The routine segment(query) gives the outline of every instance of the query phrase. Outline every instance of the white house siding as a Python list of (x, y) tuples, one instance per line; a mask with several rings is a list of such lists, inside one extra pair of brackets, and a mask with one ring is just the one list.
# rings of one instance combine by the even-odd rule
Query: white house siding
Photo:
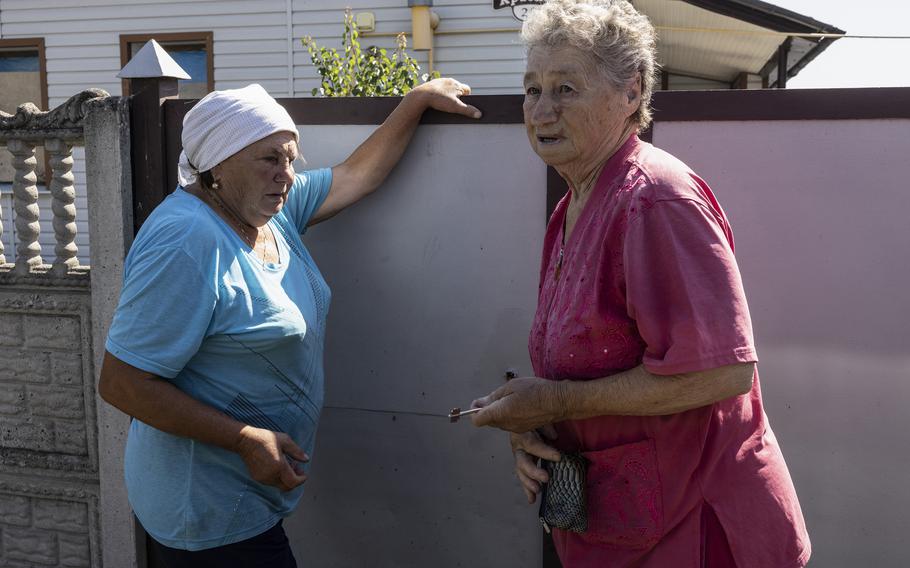
[[(308, 96), (319, 81), (301, 37), (311, 35), (321, 45), (340, 47), (344, 5), (359, 11), (371, 11), (376, 15), (377, 32), (393, 33), (403, 31), (410, 33), (411, 21), (407, 0), (255, 0), (191, 0), (164, 2), (137, 0), (1, 0), (0, 5), (0, 38), (44, 37), (46, 49), (49, 104), (52, 109), (83, 88), (101, 88), (115, 95), (121, 95), (119, 38), (120, 34), (213, 31), (214, 80), (216, 89), (235, 88), (257, 81), (275, 97)], [(515, 31), (435, 36), (435, 69), (458, 78), (471, 85), (475, 94), (520, 93), (525, 56)], [(432, 8), (441, 18), (438, 32), (472, 29), (516, 29), (521, 25), (508, 10), (493, 10), (491, 0), (437, 0)], [(80, 148), (75, 157), (78, 237), (81, 263), (88, 262), (89, 251), (83, 155)], [(53, 237), (48, 194), (42, 198), (43, 254), (49, 262), (53, 257)], [(363, 37), (362, 44), (394, 48), (394, 37)], [(4, 215), (4, 243), (9, 243), (15, 221), (10, 216)], [(414, 52), (424, 72), (428, 69), (426, 53)], [(7, 245), (7, 261), (12, 256)]]
[(213, 31), (214, 36), (215, 88), (229, 88), (260, 80), (276, 96), (287, 95), (287, 51), (286, 0), (239, 0), (152, 2), (144, 0), (83, 0), (76, 2), (65, 0), (3, 0), (0, 10), (0, 31), (4, 38), (27, 37), (44, 37), (47, 51), (48, 90), (51, 107), (56, 106), (78, 91), (90, 87), (102, 88), (113, 94), (120, 94), (120, 80), (115, 77), (120, 68), (119, 35), (165, 32)]
[(509, 9), (493, 10), (491, 0), (456, 1), (446, 0), (434, 8), (441, 18), (439, 32), (472, 29), (505, 29), (514, 31), (474, 34), (444, 34), (436, 37), (436, 67), (443, 73), (461, 78), (471, 85), (475, 94), (514, 94), (522, 92), (522, 78), (525, 68), (525, 51), (519, 40), (518, 30), (522, 23), (515, 19)]
[[(216, 88), (232, 88), (258, 81), (275, 96), (288, 96), (287, 24), (285, 0), (238, 0), (159, 2), (143, 0), (79, 0), (1, 0), (0, 5), (0, 33), (3, 38), (44, 37), (46, 49), (49, 104), (52, 109), (85, 88), (101, 88), (115, 95), (121, 94), (121, 80), (115, 77), (120, 68), (119, 35), (163, 32), (212, 31)], [(81, 262), (88, 263), (89, 251), (83, 152), (80, 148), (74, 157), (77, 199), (77, 243)], [(42, 252), (47, 262), (52, 261), (54, 241), (49, 198), (45, 191), (41, 200)], [(4, 214), (4, 243), (9, 243), (15, 222)], [(11, 257), (7, 246), (7, 261)]]
[[(437, 0), (432, 8), (441, 18), (435, 39), (434, 68), (443, 74), (454, 76), (471, 85), (474, 94), (504, 94), (521, 92), (521, 82), (525, 60), (524, 49), (519, 45), (517, 31), (461, 34), (447, 34), (461, 30), (494, 29), (518, 30), (520, 24), (508, 9), (494, 11), (491, 0)], [(302, 36), (310, 35), (321, 45), (340, 48), (344, 7), (349, 5), (355, 12), (373, 12), (376, 20), (376, 33), (391, 34), (404, 31), (410, 35), (411, 19), (406, 0), (352, 0), (342, 3), (326, 0), (293, 0), (294, 17), (293, 21), (295, 90), (298, 95), (309, 94), (319, 83), (318, 76), (310, 61), (309, 54), (299, 41)], [(368, 34), (360, 39), (362, 46), (374, 45), (394, 49), (395, 37), (372, 37)], [(426, 52), (410, 52), (416, 56), (424, 73), (428, 68)]]
[(0, 222), (3, 226), (3, 231), (0, 235), (0, 244), (5, 248), (3, 252), (6, 262), (14, 262), (13, 258), (14, 254), (14, 242), (12, 237), (14, 224), (12, 214), (13, 203), (9, 183), (0, 183)]

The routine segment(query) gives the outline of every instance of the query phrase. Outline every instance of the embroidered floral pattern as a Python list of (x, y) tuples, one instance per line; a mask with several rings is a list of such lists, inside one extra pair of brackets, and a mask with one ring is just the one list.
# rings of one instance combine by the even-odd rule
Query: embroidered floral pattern
[(581, 536), (585, 541), (625, 548), (648, 548), (657, 542), (662, 535), (663, 516), (661, 490), (653, 439), (583, 454), (591, 463), (587, 472), (588, 531)]

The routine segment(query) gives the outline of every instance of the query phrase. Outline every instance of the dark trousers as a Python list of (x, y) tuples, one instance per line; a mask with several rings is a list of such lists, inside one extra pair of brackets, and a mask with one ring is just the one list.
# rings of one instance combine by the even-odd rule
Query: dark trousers
[(191, 551), (169, 548), (148, 537), (149, 568), (298, 568), (280, 520), (277, 525), (265, 532), (249, 539), (220, 547), (198, 551)]
[(702, 512), (702, 567), (707, 568), (736, 568), (736, 563), (729, 545), (724, 529), (712, 508), (705, 502)]

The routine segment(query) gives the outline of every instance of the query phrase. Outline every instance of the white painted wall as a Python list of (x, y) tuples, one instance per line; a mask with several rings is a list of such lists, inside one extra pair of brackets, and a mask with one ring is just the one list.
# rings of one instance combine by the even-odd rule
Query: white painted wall
[(658, 123), (654, 133), (654, 143), (682, 159), (708, 181), (731, 220), (753, 321), (766, 409), (793, 476), (813, 544), (812, 566), (843, 568), (866, 566), (899, 568), (910, 565), (910, 552), (905, 543), (910, 527), (910, 494), (906, 487), (906, 465), (910, 444), (907, 434), (907, 409), (910, 404), (910, 284), (907, 165), (910, 148), (910, 120), (848, 120), (844, 121), (692, 122)]

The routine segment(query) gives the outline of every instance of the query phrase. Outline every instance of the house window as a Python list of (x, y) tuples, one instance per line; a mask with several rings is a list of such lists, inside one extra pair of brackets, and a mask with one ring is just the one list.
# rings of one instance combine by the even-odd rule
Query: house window
[[(201, 98), (214, 89), (213, 64), (213, 32), (187, 32), (185, 33), (136, 34), (120, 35), (121, 59), (121, 68), (151, 39), (155, 39), (181, 67), (191, 76), (190, 80), (178, 80), (178, 97), (183, 98)], [(129, 81), (123, 80), (122, 89), (124, 95), (129, 95)]]
[[(21, 39), (0, 39), (0, 111), (13, 115), (20, 104), (30, 102), (37, 106), (42, 110), (48, 110), (47, 87), (44, 42), (43, 38), (25, 38)], [(12, 155), (4, 148), (0, 148), (0, 184), (12, 182), (15, 174), (12, 164)], [(46, 164), (43, 153), (43, 148), (38, 147), (37, 173), (39, 182), (45, 181)]]

